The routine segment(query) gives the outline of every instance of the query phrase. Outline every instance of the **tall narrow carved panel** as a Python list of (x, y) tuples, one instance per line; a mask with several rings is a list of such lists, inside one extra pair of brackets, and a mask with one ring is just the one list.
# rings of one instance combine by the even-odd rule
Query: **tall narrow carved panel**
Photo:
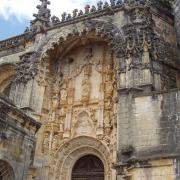
[[(52, 85), (46, 88), (46, 94), (51, 94), (49, 111), (44, 105), (43, 113), (44, 111), (44, 129), (41, 147), (42, 151), (42, 155), (48, 155), (52, 161), (56, 161), (55, 156), (57, 152), (62, 153), (67, 150), (65, 146), (60, 152), (59, 150), (65, 143), (80, 137), (89, 137), (95, 139), (103, 144), (112, 157), (111, 163), (115, 162), (116, 146), (116, 122), (115, 124), (116, 116), (116, 85), (115, 78), (116, 74), (115, 69), (114, 55), (109, 47), (103, 42), (94, 42), (86, 41), (82, 44), (79, 40), (76, 45), (70, 48), (65, 54), (61, 53), (57, 54), (58, 58), (50, 66), (55, 67), (50, 73), (52, 81)], [(82, 142), (82, 146), (86, 144), (87, 142)], [(44, 99), (49, 99), (46, 95)], [(73, 146), (71, 151), (75, 150)], [(88, 147), (86, 147), (88, 153)], [(53, 175), (55, 175), (54, 171)]]

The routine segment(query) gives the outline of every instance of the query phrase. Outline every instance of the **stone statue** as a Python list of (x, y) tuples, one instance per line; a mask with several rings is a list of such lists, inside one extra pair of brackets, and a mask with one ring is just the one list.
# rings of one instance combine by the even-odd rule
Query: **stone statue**
[(90, 81), (88, 77), (89, 76), (85, 76), (84, 80), (82, 82), (82, 100), (84, 101), (88, 101), (89, 100), (90, 92)]
[(61, 90), (60, 93), (60, 98), (61, 96), (60, 100), (64, 102), (67, 100), (67, 90), (65, 88)]
[(54, 153), (57, 149), (58, 145), (58, 135), (56, 135), (58, 134), (54, 135), (52, 142), (52, 148), (51, 148)]
[(48, 154), (49, 150), (49, 134), (47, 131), (44, 136), (43, 147), (43, 153)]

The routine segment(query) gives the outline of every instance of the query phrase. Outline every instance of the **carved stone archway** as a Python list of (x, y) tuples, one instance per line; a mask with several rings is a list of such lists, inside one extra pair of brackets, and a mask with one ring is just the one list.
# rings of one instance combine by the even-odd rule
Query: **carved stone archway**
[(56, 180), (71, 180), (71, 178), (72, 170), (74, 166), (78, 159), (87, 155), (93, 155), (99, 158), (102, 162), (104, 166), (105, 178), (105, 180), (112, 180), (112, 176), (111, 163), (110, 158), (111, 160), (111, 155), (108, 149), (105, 144), (98, 140), (90, 137), (85, 136), (81, 136), (68, 141), (61, 146), (54, 157), (53, 161), (55, 161), (54, 164), (55, 164), (53, 169), (51, 169), (52, 174), (55, 174), (53, 179)]
[(15, 178), (14, 172), (13, 169), (6, 161), (0, 160), (0, 180), (14, 180)]
[(100, 159), (97, 157), (93, 155), (87, 155), (82, 157), (76, 162), (76, 163), (73, 168), (71, 180), (82, 180), (83, 178), (89, 180), (104, 180), (104, 166)]

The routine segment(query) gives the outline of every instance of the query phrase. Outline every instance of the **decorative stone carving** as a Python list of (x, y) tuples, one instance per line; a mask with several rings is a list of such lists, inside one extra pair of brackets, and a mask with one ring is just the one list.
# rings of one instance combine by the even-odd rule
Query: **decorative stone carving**
[(77, 121), (74, 127), (75, 128), (74, 132), (75, 130), (75, 135), (92, 135), (93, 131), (93, 126), (91, 120), (90, 122), (90, 118), (86, 112), (83, 112), (79, 114), (78, 117)]
[[(76, 160), (80, 158), (83, 154), (87, 154), (86, 153), (95, 155), (98, 157), (100, 157), (105, 167), (105, 172), (109, 172), (105, 174), (105, 180), (111, 180), (111, 165), (110, 161), (111, 155), (108, 149), (103, 143), (96, 139), (90, 137), (82, 136), (81, 136), (68, 141), (59, 148), (57, 152), (54, 156), (55, 162), (51, 163), (54, 165), (51, 168), (52, 173), (56, 176), (53, 178), (58, 180), (63, 178), (63, 179), (67, 180), (71, 179), (71, 171), (73, 167), (72, 167)], [(65, 163), (64, 161), (65, 158)]]
[(37, 70), (37, 65), (36, 61), (39, 56), (38, 57), (37, 53), (31, 52), (30, 53), (24, 54), (24, 55), (20, 57), (20, 63), (18, 63), (17, 69), (17, 73), (15, 81), (17, 82), (21, 81), (19, 82), (24, 82), (24, 83), (32, 79), (37, 73), (38, 69)]
[(62, 104), (66, 103), (68, 94), (67, 90), (67, 86), (66, 83), (64, 83), (62, 89), (60, 91), (60, 103)]
[(48, 82), (48, 78), (47, 75), (49, 72), (49, 64), (48, 59), (43, 61), (38, 65), (38, 70), (36, 78), (38, 82), (39, 86), (45, 86), (43, 87), (47, 86)]
[(83, 102), (87, 102), (89, 100), (91, 87), (90, 81), (91, 67), (92, 66), (86, 66), (84, 70), (84, 78), (82, 82), (82, 100)]
[(52, 141), (52, 145), (51, 150), (52, 152), (56, 152), (56, 151), (58, 147), (58, 135), (56, 133), (53, 137)]
[(53, 17), (52, 15), (51, 20), (53, 24), (54, 25), (60, 23), (60, 19), (58, 17), (54, 16)]
[(114, 87), (113, 76), (112, 68), (109, 64), (105, 69), (106, 76), (105, 74), (106, 77), (105, 82), (105, 88), (104, 86), (105, 93), (105, 97), (108, 98), (112, 98), (113, 94)]
[(104, 2), (100, 1), (97, 3), (98, 9), (98, 10), (102, 10), (102, 7), (103, 3)]
[(50, 139), (49, 132), (45, 132), (43, 142), (43, 153), (48, 154), (49, 152), (50, 143)]
[(62, 19), (62, 23), (63, 22), (67, 19), (66, 18), (67, 13), (65, 12), (61, 15)]
[(31, 28), (32, 30), (36, 29), (36, 31), (39, 31), (43, 29), (41, 28), (46, 28), (50, 26), (50, 18), (51, 16), (50, 9), (46, 8), (48, 7), (46, 6), (50, 4), (50, 1), (46, 0), (41, 0), (42, 4), (37, 6), (38, 12), (37, 14), (34, 14), (32, 15), (36, 18), (32, 21)]
[(77, 17), (78, 13), (78, 9), (74, 9), (73, 12), (73, 16), (74, 18)]

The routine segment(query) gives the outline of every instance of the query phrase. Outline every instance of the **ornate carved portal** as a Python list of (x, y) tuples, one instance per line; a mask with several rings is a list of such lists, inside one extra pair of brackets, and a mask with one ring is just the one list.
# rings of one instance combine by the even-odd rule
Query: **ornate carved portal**
[(104, 180), (104, 167), (102, 161), (97, 157), (93, 155), (88, 155), (79, 159), (76, 163), (73, 168), (72, 175), (72, 180)]
[[(50, 85), (46, 87), (45, 98), (45, 102), (49, 103), (49, 105), (44, 103), (44, 112), (47, 120), (45, 123), (42, 142), (42, 153), (45, 155), (49, 155), (52, 162), (50, 162), (50, 167), (54, 166), (50, 172), (55, 179), (60, 180), (71, 180), (71, 172), (67, 171), (71, 165), (70, 160), (73, 164), (82, 156), (89, 154), (97, 155), (103, 162), (105, 171), (104, 176), (100, 176), (98, 180), (112, 180), (112, 172), (110, 169), (111, 164), (116, 161), (116, 125), (115, 121), (117, 110), (116, 106), (117, 88), (115, 81), (116, 76), (115, 67), (115, 55), (104, 40), (94, 40), (83, 37), (80, 39), (76, 39), (67, 47), (67, 41), (64, 48), (63, 46), (57, 46), (57, 49), (50, 52), (52, 58), (56, 55), (56, 61), (50, 61), (50, 76), (52, 76), (49, 80), (51, 81)], [(103, 157), (105, 152), (106, 150), (107, 156)], [(91, 180), (87, 175), (87, 180)], [(72, 143), (76, 141), (76, 145)], [(82, 151), (79, 155), (78, 153)], [(111, 161), (108, 160), (109, 157)]]

